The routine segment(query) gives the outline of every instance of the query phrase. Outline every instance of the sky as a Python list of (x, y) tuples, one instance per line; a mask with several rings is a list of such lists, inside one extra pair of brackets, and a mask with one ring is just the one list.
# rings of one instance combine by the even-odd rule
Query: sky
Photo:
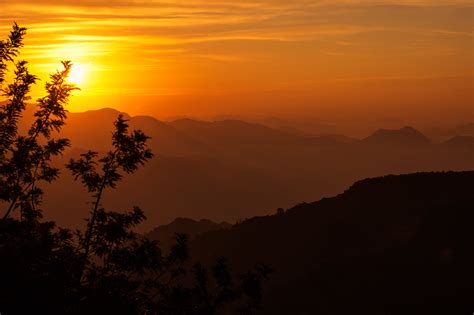
[[(47, 74), (58, 68), (60, 60), (70, 60), (77, 66), (73, 76), (81, 88), (72, 100), (68, 110), (79, 111), (108, 107), (116, 108), (134, 115), (143, 114), (158, 117), (236, 115), (313, 118), (322, 120), (423, 122), (435, 124), (474, 121), (474, 59), (473, 2), (461, 0), (295, 0), (291, 1), (275, 0), (184, 0), (178, 1), (84, 0), (0, 0), (0, 32), (5, 38), (14, 20), (29, 29), (22, 57), (30, 62), (32, 71), (45, 81)], [(41, 96), (41, 85), (33, 91), (34, 96)]]

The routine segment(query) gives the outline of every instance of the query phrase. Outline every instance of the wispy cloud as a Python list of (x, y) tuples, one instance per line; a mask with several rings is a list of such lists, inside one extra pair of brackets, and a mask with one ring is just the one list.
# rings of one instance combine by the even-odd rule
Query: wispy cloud
[[(469, 72), (473, 65), (466, 62), (473, 48), (472, 16), (474, 9), (472, 1), (460, 0), (261, 0), (236, 1), (216, 0), (155, 1), (133, 0), (47, 0), (43, 1), (23, 0), (1, 0), (0, 31), (6, 33), (14, 20), (29, 28), (25, 58), (34, 60), (39, 70), (45, 72), (60, 59), (65, 58), (80, 62), (97, 63), (94, 70), (127, 73), (128, 84), (144, 85), (142, 78), (132, 82), (132, 71), (149, 71), (156, 78), (169, 77), (168, 81), (160, 79), (164, 89), (198, 89), (205, 84), (209, 86), (230, 85), (234, 83), (256, 85), (265, 80), (274, 82), (275, 87), (285, 82), (306, 80), (318, 82), (324, 77), (336, 78), (357, 76), (378, 77), (383, 70), (388, 76), (413, 75), (443, 75)], [(130, 87), (122, 91), (143, 91), (143, 87)], [(245, 76), (253, 78), (250, 83)]]

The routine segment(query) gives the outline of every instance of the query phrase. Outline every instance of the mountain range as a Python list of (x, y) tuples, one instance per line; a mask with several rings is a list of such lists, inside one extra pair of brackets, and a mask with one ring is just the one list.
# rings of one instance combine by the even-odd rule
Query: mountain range
[[(434, 143), (420, 132), (410, 126), (395, 130), (379, 130), (363, 139), (342, 135), (310, 135), (292, 130), (271, 127), (237, 120), (205, 121), (182, 119), (171, 121), (160, 121), (150, 116), (138, 116), (134, 117), (124, 114), (132, 128), (139, 128), (151, 137), (150, 144), (156, 157), (142, 169), (119, 185), (118, 189), (105, 194), (104, 205), (111, 209), (118, 210), (130, 208), (135, 205), (141, 206), (149, 219), (142, 229), (149, 230), (158, 225), (169, 223), (178, 217), (234, 222), (240, 219), (272, 213), (279, 207), (289, 207), (294, 204), (336, 194), (349, 184), (362, 178), (419, 171), (463, 170), (474, 169), (474, 156), (473, 137), (468, 136), (456, 137), (442, 143)], [(120, 113), (112, 108), (81, 113), (70, 113), (62, 135), (71, 139), (72, 146), (57, 164), (62, 166), (70, 157), (75, 157), (89, 149), (104, 152), (110, 148), (110, 138), (114, 120)], [(74, 227), (86, 216), (90, 199), (79, 183), (75, 183), (68, 171), (64, 170), (61, 179), (45, 187), (46, 194), (43, 206), (46, 217), (55, 219), (59, 224)], [(26, 127), (29, 121), (27, 117), (23, 122)]]

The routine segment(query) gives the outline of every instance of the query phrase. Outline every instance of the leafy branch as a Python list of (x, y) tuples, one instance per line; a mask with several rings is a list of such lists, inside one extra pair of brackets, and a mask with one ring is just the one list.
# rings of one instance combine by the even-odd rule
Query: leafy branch
[[(90, 151), (81, 155), (78, 160), (71, 159), (66, 167), (70, 169), (75, 179), (79, 179), (92, 195), (94, 199), (86, 232), (83, 245), (84, 249), (83, 265), (80, 275), (81, 279), (83, 275), (86, 262), (88, 259), (94, 230), (96, 226), (96, 222), (103, 193), (106, 188), (115, 188), (117, 184), (123, 177), (120, 171), (130, 174), (136, 170), (148, 160), (154, 156), (151, 151), (147, 146), (147, 141), (149, 137), (139, 130), (134, 130), (129, 135), (127, 122), (121, 114), (114, 123), (115, 129), (112, 136), (112, 144), (114, 149), (110, 151), (102, 158), (98, 159), (98, 153)], [(101, 173), (98, 169), (100, 164)]]

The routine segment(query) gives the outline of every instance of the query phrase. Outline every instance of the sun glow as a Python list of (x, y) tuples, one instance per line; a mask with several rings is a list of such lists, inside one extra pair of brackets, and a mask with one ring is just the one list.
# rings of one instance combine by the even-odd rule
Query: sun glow
[(73, 64), (68, 80), (72, 83), (78, 85), (82, 84), (85, 80), (90, 67), (91, 66), (82, 64), (76, 63), (78, 64)]

